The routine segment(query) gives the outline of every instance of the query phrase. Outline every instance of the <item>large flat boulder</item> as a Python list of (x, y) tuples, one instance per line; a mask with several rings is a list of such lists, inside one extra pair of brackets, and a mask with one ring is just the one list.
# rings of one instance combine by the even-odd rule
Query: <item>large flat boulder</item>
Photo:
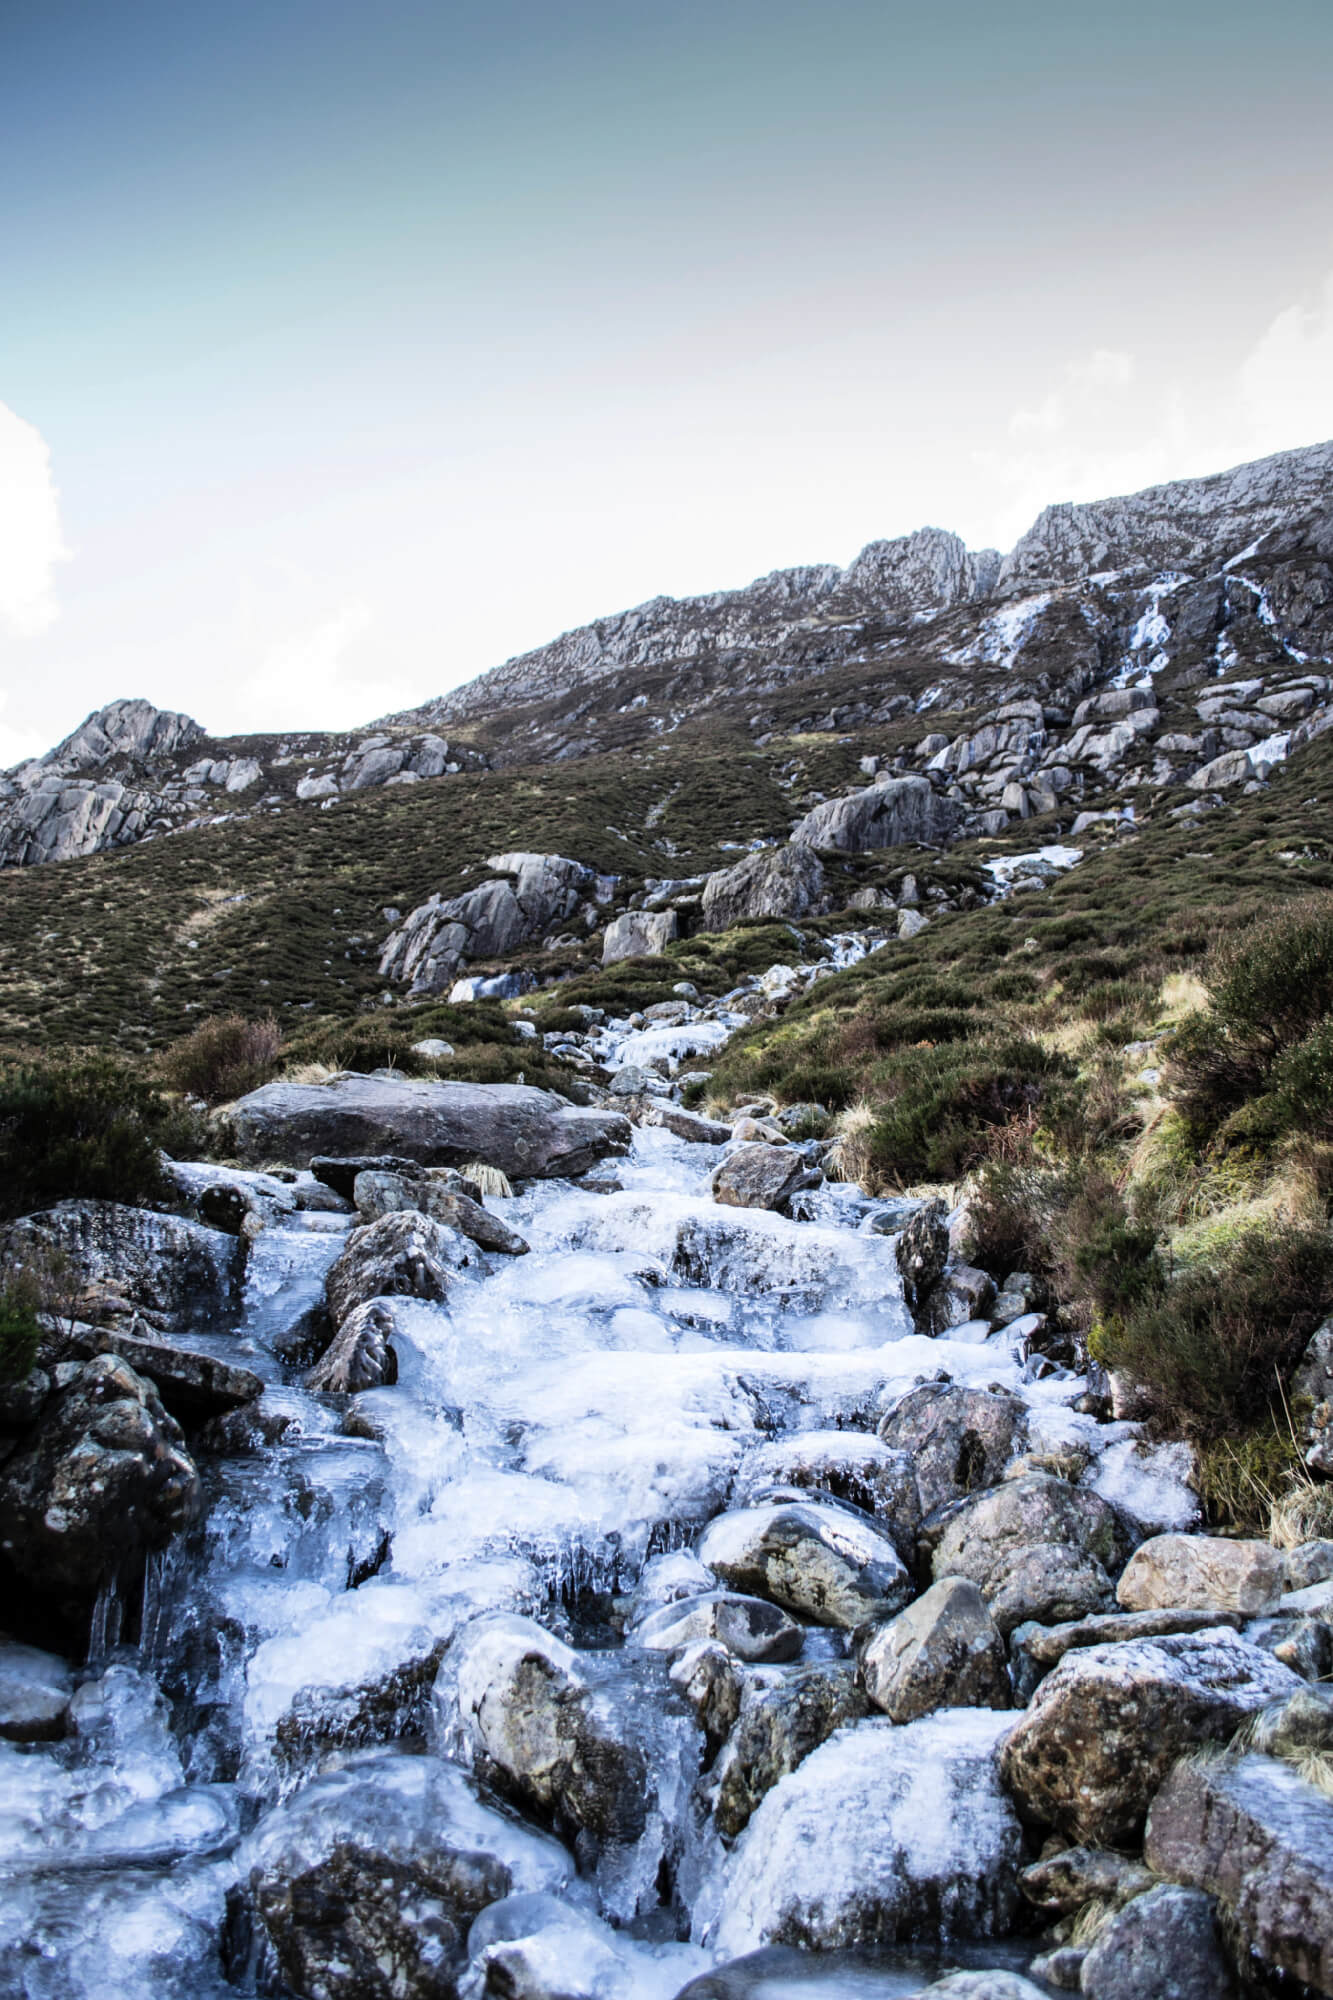
[(958, 807), (941, 793), (937, 793), (925, 776), (897, 777), (815, 807), (794, 827), (791, 842), (809, 847), (853, 851), (870, 851), (912, 842), (943, 845), (954, 837), (961, 821)]
[(239, 1153), (245, 1158), (305, 1165), (312, 1155), (397, 1155), (426, 1164), (455, 1165), (481, 1160), (512, 1177), (578, 1176), (608, 1155), (626, 1153), (632, 1137), (629, 1120), (619, 1113), (575, 1107), (557, 1095), (531, 1086), (382, 1078), (347, 1073), (325, 1084), (269, 1083), (236, 1102), (230, 1113)]

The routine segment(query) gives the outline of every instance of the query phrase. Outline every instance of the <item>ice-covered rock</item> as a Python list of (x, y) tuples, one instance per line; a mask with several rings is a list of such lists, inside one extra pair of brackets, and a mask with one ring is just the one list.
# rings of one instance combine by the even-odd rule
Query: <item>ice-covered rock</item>
[(0, 1232), (0, 1249), (8, 1257), (45, 1256), (64, 1262), (73, 1290), (83, 1292), (83, 1302), (120, 1301), (166, 1321), (187, 1324), (212, 1319), (235, 1303), (244, 1257), (235, 1235), (175, 1216), (114, 1202), (84, 1199), (68, 1201), (16, 1221)]
[(690, 1945), (674, 1943), (642, 1943), (612, 1929), (590, 1913), (545, 1893), (514, 1895), (490, 1906), (474, 1923), (468, 1940), (469, 1958), (486, 1994), (504, 1995), (506, 2000), (674, 2000), (683, 1983), (708, 1967), (709, 1955)]
[(352, 1232), (342, 1252), (327, 1274), (325, 1290), (331, 1319), (338, 1330), (356, 1309), (380, 1297), (403, 1296), (440, 1302), (448, 1295), (451, 1271), (460, 1263), (459, 1234), (415, 1209), (392, 1212)]
[(885, 1625), (876, 1629), (861, 1652), (860, 1671), (869, 1699), (895, 1722), (905, 1723), (944, 1707), (1003, 1709), (1011, 1705), (1012, 1693), (1004, 1642), (975, 1583), (952, 1576), (937, 1583)]
[(1028, 1408), (1020, 1396), (1000, 1389), (975, 1390), (948, 1382), (924, 1384), (894, 1402), (879, 1423), (879, 1437), (889, 1448), (906, 1454), (912, 1467), (923, 1513), (998, 1484), (1008, 1463), (1026, 1447)]
[(1096, 1938), (1081, 1968), (1080, 1990), (1085, 2000), (1236, 2000), (1240, 1990), (1218, 1928), (1216, 1902), (1198, 1890), (1162, 1884), (1137, 1897), (1111, 1918)]
[(890, 1615), (910, 1597), (911, 1582), (895, 1546), (874, 1522), (852, 1510), (814, 1501), (797, 1501), (730, 1511), (711, 1522), (696, 1547), (700, 1560), (731, 1588), (764, 1598), (818, 1624), (849, 1629)]
[(741, 1698), (738, 1717), (708, 1780), (715, 1822), (723, 1835), (732, 1840), (741, 1832), (764, 1796), (839, 1728), (863, 1718), (869, 1709), (850, 1662), (831, 1661), (809, 1664), (781, 1674), (748, 1677)]
[(934, 1577), (965, 1576), (978, 1583), (1000, 1630), (1006, 1635), (1027, 1618), (1060, 1623), (1110, 1606), (1111, 1575), (1118, 1572), (1128, 1552), (1129, 1534), (1114, 1510), (1096, 1494), (1044, 1473), (1027, 1473), (962, 1502), (948, 1518), (933, 1553)]
[(635, 1643), (649, 1650), (673, 1654), (699, 1641), (716, 1641), (742, 1661), (789, 1661), (800, 1653), (804, 1637), (801, 1627), (776, 1606), (761, 1599), (732, 1592), (714, 1592), (669, 1603), (650, 1613), (634, 1630)]
[(760, 1143), (739, 1144), (716, 1168), (711, 1183), (715, 1201), (723, 1205), (785, 1212), (794, 1192), (818, 1184), (821, 1176), (794, 1147)]

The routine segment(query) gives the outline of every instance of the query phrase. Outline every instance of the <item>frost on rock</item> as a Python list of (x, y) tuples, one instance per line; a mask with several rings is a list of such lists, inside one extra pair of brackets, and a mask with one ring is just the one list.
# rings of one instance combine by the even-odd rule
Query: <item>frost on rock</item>
[(839, 1731), (767, 1794), (696, 1919), (696, 1937), (735, 1957), (771, 1942), (821, 1950), (998, 1933), (1010, 1923), (1018, 1904), (1017, 1871), (1023, 1846), (1017, 1817), (997, 1778), (997, 1745), (1012, 1718), (987, 1710), (955, 1710), (901, 1726), (876, 1719)]

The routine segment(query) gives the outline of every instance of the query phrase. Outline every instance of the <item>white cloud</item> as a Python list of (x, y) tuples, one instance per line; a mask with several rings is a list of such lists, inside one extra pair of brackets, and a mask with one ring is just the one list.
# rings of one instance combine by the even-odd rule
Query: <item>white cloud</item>
[(59, 614), (53, 586), (57, 565), (68, 557), (60, 522), (58, 494), (53, 478), (50, 451), (40, 432), (5, 405), (0, 403), (0, 627), (23, 639), (44, 632)]
[[(248, 631), (247, 653), (260, 656), (257, 667), (211, 697), (210, 715), (217, 730), (247, 731), (354, 728), (413, 701), (409, 687), (378, 672), (363, 643), (374, 623), (371, 605), (361, 597), (350, 598), (321, 615), (308, 612), (309, 578), (299, 578), (300, 594), (307, 599), (306, 615), (298, 622), (289, 603), (276, 618), (274, 600), (248, 604), (242, 620)], [(272, 625), (286, 626), (275, 636)]]
[(1333, 437), (1333, 274), (1328, 273), (1312, 308), (1297, 303), (1277, 314), (1239, 369), (1240, 406), (1264, 453)]
[(5, 720), (4, 713), (9, 703), (9, 693), (0, 689), (0, 770), (7, 769), (43, 753), (50, 746), (42, 740), (40, 733), (34, 729), (12, 724)]

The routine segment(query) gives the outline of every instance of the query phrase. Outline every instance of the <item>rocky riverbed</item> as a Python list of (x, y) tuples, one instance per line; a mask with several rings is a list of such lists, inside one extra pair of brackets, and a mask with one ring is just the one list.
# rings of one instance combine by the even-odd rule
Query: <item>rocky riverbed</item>
[(4, 1416), (0, 1532), (14, 1595), (0, 1654), (0, 1990), (32, 2000), (208, 2000), (241, 1991), (334, 2000), (685, 2000), (1020, 1999), (1068, 1989), (1102, 2000), (1333, 1990), (1333, 1696), (1333, 1543), (1288, 1550), (1201, 1534), (1188, 1448), (1146, 1438), (1086, 1376), (1039, 1284), (969, 1263), (965, 1214), (938, 1200), (886, 1204), (824, 1177), (825, 1147), (759, 1103), (722, 1126), (681, 1106), (681, 1085), (752, 1011), (759, 981), (717, 1003), (689, 994), (634, 1021), (592, 1020), (569, 1040), (600, 1101), (576, 1111), (541, 1092), (365, 1078), (255, 1093), (234, 1121), (251, 1168), (176, 1167), (177, 1216), (82, 1203), (18, 1224), (8, 1246), (59, 1245), (92, 1291)]

